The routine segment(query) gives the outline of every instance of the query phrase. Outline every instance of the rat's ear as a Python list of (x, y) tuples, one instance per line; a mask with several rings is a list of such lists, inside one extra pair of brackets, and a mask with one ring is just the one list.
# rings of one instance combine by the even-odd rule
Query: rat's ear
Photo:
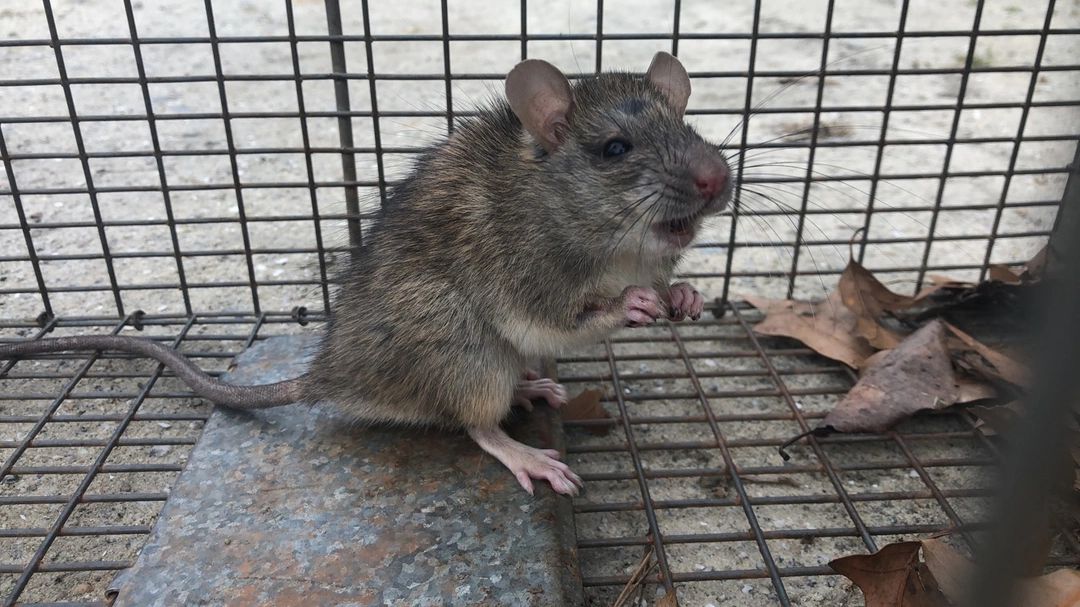
[(569, 128), (568, 117), (573, 107), (573, 97), (568, 80), (556, 67), (542, 60), (531, 59), (523, 61), (513, 68), (506, 78), (505, 92), (513, 111), (528, 132), (550, 153), (564, 142)]
[(646, 79), (663, 93), (671, 106), (681, 116), (685, 111), (691, 90), (690, 80), (686, 71), (678, 59), (668, 53), (660, 51), (655, 55), (646, 73)]

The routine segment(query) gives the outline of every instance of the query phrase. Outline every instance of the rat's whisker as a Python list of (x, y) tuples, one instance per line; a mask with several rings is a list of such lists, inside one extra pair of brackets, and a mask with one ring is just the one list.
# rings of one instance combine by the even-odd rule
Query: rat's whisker
[[(811, 246), (801, 244), (805, 249), (808, 254), (815, 269), (820, 270), (817, 274), (823, 296), (829, 292), (820, 273), (821, 267), (818, 263)], [(743, 188), (744, 191), (757, 196), (761, 199), (775, 205), (779, 208), (786, 208), (771, 196), (755, 190)], [(780, 215), (789, 222), (797, 233), (798, 229), (794, 220), (788, 214)], [(794, 253), (791, 258), (794, 260)], [(797, 272), (798, 268), (793, 269)]]

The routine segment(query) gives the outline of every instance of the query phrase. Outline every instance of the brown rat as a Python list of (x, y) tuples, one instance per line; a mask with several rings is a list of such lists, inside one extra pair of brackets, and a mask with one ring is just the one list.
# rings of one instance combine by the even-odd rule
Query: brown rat
[(553, 65), (535, 59), (519, 63), (506, 78), (506, 101), (496, 101), (419, 158), (409, 178), (392, 190), (383, 213), (345, 269), (318, 352), (307, 373), (297, 379), (261, 386), (232, 386), (212, 379), (176, 351), (147, 340), (127, 337), (84, 336), (36, 340), (0, 346), (0, 358), (55, 351), (101, 349), (135, 352), (164, 362), (201, 397), (231, 408), (253, 409), (299, 402), (329, 402), (357, 420), (464, 428), (480, 447), (500, 460), (531, 494), (533, 479), (546, 479), (558, 493), (575, 493), (582, 482), (551, 450), (528, 447), (511, 439), (499, 426), (514, 402), (540, 398), (557, 407), (567, 398), (562, 387), (527, 370), (526, 361), (602, 340), (619, 327), (646, 325), (662, 317), (680, 320), (701, 315), (704, 299), (686, 283), (670, 284), (673, 269), (706, 216), (722, 211), (733, 190), (725, 158), (682, 121), (691, 85), (683, 66), (669, 53), (657, 53), (644, 77), (610, 72), (571, 83)]

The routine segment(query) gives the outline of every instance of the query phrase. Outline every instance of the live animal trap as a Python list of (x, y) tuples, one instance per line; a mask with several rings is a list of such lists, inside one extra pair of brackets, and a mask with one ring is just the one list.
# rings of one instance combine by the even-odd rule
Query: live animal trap
[[(994, 264), (1023, 263), (1047, 243), (1073, 167), (1080, 125), (1080, 14), (1071, 2), (798, 1), (480, 2), (123, 0), (11, 2), (0, 3), (0, 334), (7, 341), (93, 332), (142, 335), (176, 347), (213, 375), (223, 373), (233, 356), (270, 335), (318, 332), (330, 300), (334, 262), (356, 245), (411, 159), (501, 86), (504, 75), (523, 57), (545, 58), (575, 77), (613, 68), (642, 71), (657, 49), (676, 53), (693, 78), (687, 119), (728, 153), (742, 184), (732, 214), (709, 223), (680, 274), (715, 301), (702, 321), (630, 330), (558, 360), (552, 369), (572, 393), (597, 388), (609, 417), (566, 422), (568, 462), (586, 479), (587, 491), (572, 501), (577, 553), (587, 603), (654, 604), (675, 591), (684, 605), (856, 605), (861, 596), (826, 564), (835, 558), (946, 530), (963, 543), (981, 530), (997, 448), (962, 410), (915, 417), (886, 433), (807, 437), (779, 458), (778, 446), (815, 426), (858, 378), (848, 366), (822, 358), (796, 341), (754, 334), (761, 314), (742, 302), (745, 295), (820, 300), (852, 258), (898, 291), (912, 293), (939, 278), (983, 281)], [(107, 353), (53, 355), (0, 364), (0, 593), (6, 604), (102, 605), (108, 581), (135, 561), (211, 410), (153, 360)], [(1049, 565), (1076, 565), (1080, 548), (1074, 528), (1055, 537)]]

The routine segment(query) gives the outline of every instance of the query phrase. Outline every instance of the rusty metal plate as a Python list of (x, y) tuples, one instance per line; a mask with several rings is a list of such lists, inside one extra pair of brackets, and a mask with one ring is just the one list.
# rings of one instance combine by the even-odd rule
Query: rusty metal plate
[[(117, 606), (230, 605), (503, 605), (558, 606), (580, 604), (581, 592), (569, 502), (538, 483), (537, 498), (526, 494), (507, 471), (464, 436), (432, 431), (355, 427), (320, 408), (294, 405), (252, 413), (216, 409), (161, 513), (151, 537), (134, 566), (117, 576), (110, 590)], [(284, 337), (262, 341), (238, 357), (227, 379), (234, 383), (267, 383), (300, 374), (312, 339)], [(537, 407), (534, 413), (512, 427), (512, 433), (533, 445), (561, 447), (557, 420), (547, 407)]]

